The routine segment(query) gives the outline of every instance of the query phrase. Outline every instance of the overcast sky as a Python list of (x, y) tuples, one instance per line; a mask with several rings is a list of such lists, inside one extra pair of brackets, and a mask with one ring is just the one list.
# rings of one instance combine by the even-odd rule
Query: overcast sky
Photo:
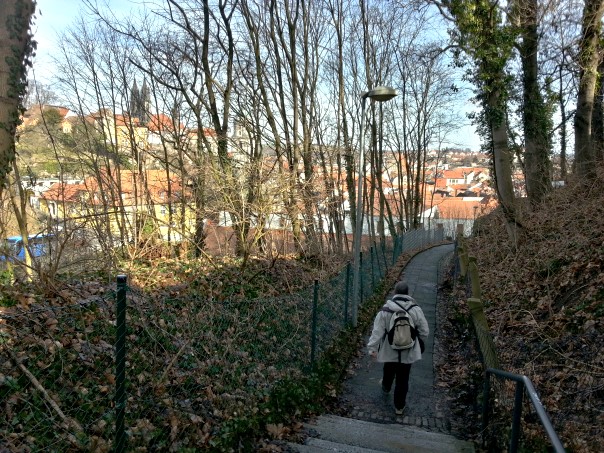
[[(84, 7), (83, 0), (37, 0), (37, 9), (38, 13), (34, 23), (34, 38), (37, 42), (37, 50), (34, 62), (34, 70), (36, 79), (46, 84), (51, 84), (54, 71), (52, 60), (52, 55), (56, 53), (57, 34), (72, 24), (76, 19)], [(459, 128), (453, 140), (462, 148), (469, 148), (473, 151), (479, 151), (480, 143), (473, 126), (467, 125)], [(128, 14), (134, 8), (144, 2), (140, 0), (135, 1), (129, 0), (97, 0), (99, 5), (108, 5), (117, 17)], [(472, 108), (468, 102), (464, 105), (460, 105), (460, 109), (468, 111)]]

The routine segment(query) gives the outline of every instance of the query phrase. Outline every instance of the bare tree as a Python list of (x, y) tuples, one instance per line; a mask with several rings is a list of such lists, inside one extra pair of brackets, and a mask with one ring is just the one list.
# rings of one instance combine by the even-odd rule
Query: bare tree
[[(168, 182), (175, 172), (193, 193), (190, 207), (195, 211), (195, 232), (192, 239), (197, 255), (203, 252), (205, 221), (227, 215), (238, 244), (237, 253), (246, 260), (264, 236), (255, 232), (266, 224), (265, 199), (270, 198), (275, 211), (285, 212), (300, 255), (314, 256), (324, 251), (323, 231), (329, 231), (329, 250), (344, 250), (347, 243), (345, 211), (347, 193), (354, 213), (354, 148), (362, 130), (368, 134), (368, 180), (365, 197), (369, 212), (368, 220), (372, 234), (381, 238), (397, 233), (397, 208), (385, 194), (388, 189), (383, 181), (390, 168), (388, 158), (394, 134), (402, 134), (397, 148), (411, 154), (400, 177), (410, 177), (409, 207), (400, 210), (401, 216), (419, 212), (423, 206), (426, 153), (435, 141), (443, 116), (442, 100), (452, 92), (440, 66), (440, 56), (421, 59), (416, 44), (425, 39), (421, 25), (427, 18), (424, 8), (389, 6), (388, 12), (353, 0), (305, 2), (240, 0), (211, 2), (166, 0), (155, 4), (142, 16), (119, 20), (99, 10), (93, 1), (86, 2), (90, 11), (100, 19), (99, 32), (82, 30), (71, 38), (64, 52), (73, 59), (64, 64), (64, 85), (75, 94), (73, 106), (83, 119), (94, 110), (103, 111), (103, 106), (112, 106), (113, 115), (98, 115), (99, 130), (82, 120), (81, 130), (88, 134), (82, 155), (98, 181), (111, 178), (111, 188), (105, 193), (107, 210), (115, 199), (120, 213), (127, 211), (119, 202), (121, 172), (136, 170), (134, 188), (141, 220), (129, 225), (131, 217), (122, 213), (120, 241), (126, 245), (131, 227), (140, 232), (143, 227), (164, 228), (152, 214), (153, 200), (145, 176), (147, 169), (162, 169)], [(406, 98), (386, 106), (371, 105), (367, 126), (359, 122), (360, 94), (375, 84), (396, 84), (402, 74)], [(155, 144), (143, 146), (138, 139), (139, 127), (148, 126), (140, 117), (164, 111), (168, 118)], [(151, 90), (151, 111), (133, 114), (134, 81), (144, 79)], [(263, 190), (270, 176), (287, 185), (278, 184), (279, 204)], [(184, 235), (186, 228), (181, 224), (179, 234), (172, 226), (178, 215), (169, 210), (167, 240)], [(397, 45), (403, 45), (406, 56), (401, 58)], [(168, 185), (168, 197), (171, 202), (175, 191)], [(105, 149), (102, 154), (93, 152), (94, 145)]]
[(524, 132), (524, 148), (525, 178), (528, 198), (533, 203), (539, 203), (551, 187), (549, 154), (551, 145), (550, 139), (552, 128), (551, 114), (548, 110), (542, 95), (542, 89), (539, 82), (539, 64), (538, 60), (539, 42), (539, 5), (537, 0), (521, 0), (514, 5), (513, 12), (519, 26), (521, 41), (519, 45), (518, 44), (522, 68), (522, 83), (523, 89), (522, 112)]
[(557, 105), (559, 120), (554, 126), (552, 132), (557, 132), (559, 147), (559, 174), (553, 175), (562, 180), (567, 180), (568, 167), (567, 144), (569, 138), (568, 125), (574, 114), (572, 99), (576, 98), (577, 85), (576, 80), (578, 73), (577, 64), (573, 57), (576, 52), (574, 46), (577, 37), (580, 31), (580, 13), (581, 7), (576, 1), (562, 1), (549, 4), (545, 10), (543, 19), (539, 25), (542, 30), (542, 38), (540, 42), (540, 50), (542, 57), (540, 64), (541, 72), (546, 83), (545, 87), (551, 90), (550, 96), (553, 110)]
[(477, 98), (482, 105), (482, 111), (479, 117), (479, 122), (486, 146), (492, 156), (496, 191), (507, 221), (507, 229), (513, 243), (517, 240), (516, 228), (521, 223), (516, 209), (512, 178), (512, 168), (513, 156), (509, 144), (508, 125), (508, 112), (509, 82), (505, 70), (512, 55), (512, 50), (515, 43), (515, 35), (503, 20), (504, 12), (497, 0), (489, 0), (481, 2), (469, 9), (466, 0), (448, 0), (441, 3), (436, 2), (444, 16), (455, 24), (456, 28), (453, 38), (458, 50), (457, 57), (462, 57), (462, 51), (469, 57), (473, 65), (473, 81), (477, 87)]
[(577, 174), (581, 177), (588, 179), (595, 177), (594, 166), (594, 154), (592, 146), (592, 115), (596, 91), (597, 70), (600, 59), (598, 43), (600, 39), (601, 22), (604, 11), (604, 0), (586, 0), (583, 14), (582, 27), (578, 58), (580, 66), (579, 87), (574, 125), (575, 131), (575, 163)]

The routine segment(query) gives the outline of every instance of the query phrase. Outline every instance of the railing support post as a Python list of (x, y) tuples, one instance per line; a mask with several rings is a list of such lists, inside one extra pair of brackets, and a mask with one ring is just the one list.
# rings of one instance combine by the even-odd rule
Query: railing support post
[(470, 278), (472, 290), (472, 297), (474, 298), (481, 299), (482, 296), (481, 291), (479, 278), (479, 274), (476, 257), (470, 256), (468, 259), (468, 274)]
[[(524, 389), (526, 389), (527, 394), (551, 442), (553, 449), (556, 453), (565, 453), (564, 447), (557, 435), (533, 385), (528, 377), (511, 373), (501, 370), (493, 368), (487, 368), (486, 373), (487, 378), (491, 374), (499, 378), (510, 380), (516, 382), (515, 402), (513, 411), (512, 430), (509, 451), (515, 453), (518, 449), (520, 434), (520, 427)], [(485, 432), (488, 415), (483, 420), (483, 432)], [(488, 404), (488, 400), (485, 398), (484, 405)], [(488, 412), (483, 406), (483, 413)]]
[(513, 416), (511, 437), (509, 449), (510, 453), (515, 453), (518, 451), (518, 447), (520, 435), (520, 427), (522, 408), (523, 397), (524, 391), (524, 387), (523, 382), (516, 382), (515, 398)]

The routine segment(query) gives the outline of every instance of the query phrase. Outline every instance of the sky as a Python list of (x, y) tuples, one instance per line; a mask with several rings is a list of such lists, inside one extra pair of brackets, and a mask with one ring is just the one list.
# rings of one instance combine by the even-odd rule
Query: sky
[[(57, 34), (74, 23), (79, 14), (84, 9), (83, 0), (37, 0), (37, 16), (33, 26), (34, 38), (38, 44), (33, 68), (36, 79), (45, 84), (52, 85), (52, 75), (55, 71), (52, 57), (57, 48)], [(469, 120), (465, 119), (465, 113), (473, 111), (475, 107), (468, 100), (459, 105), (464, 114), (465, 123), (451, 137), (452, 144), (463, 149), (468, 148), (474, 151), (478, 151), (480, 147), (480, 141), (475, 132), (475, 128), (469, 124)], [(112, 11), (118, 16), (127, 15), (134, 5), (142, 3), (141, 0), (134, 1), (122, 0), (98, 0), (99, 5), (108, 4)], [(472, 96), (468, 92), (468, 97)]]
[[(34, 38), (37, 42), (37, 49), (34, 64), (35, 78), (47, 84), (54, 71), (52, 55), (56, 53), (58, 34), (73, 24), (84, 9), (84, 0), (37, 0), (37, 15), (33, 26)], [(116, 15), (127, 14), (132, 8), (133, 2), (128, 0), (97, 0), (99, 5), (109, 5), (112, 11), (116, 11)]]
[(33, 67), (36, 79), (41, 81), (46, 82), (50, 76), (52, 68), (52, 61), (50, 57), (56, 45), (56, 33), (66, 26), (68, 26), (76, 16), (75, 12), (80, 4), (80, 0), (37, 0), (37, 12), (33, 27), (34, 38), (37, 42), (37, 48)]

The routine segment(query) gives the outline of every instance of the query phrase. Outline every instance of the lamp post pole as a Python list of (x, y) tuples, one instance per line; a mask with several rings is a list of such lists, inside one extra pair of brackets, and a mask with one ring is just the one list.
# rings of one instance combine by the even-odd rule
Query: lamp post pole
[(361, 135), (360, 140), (359, 160), (357, 176), (357, 199), (355, 207), (356, 216), (355, 225), (355, 230), (353, 240), (353, 255), (354, 257), (352, 299), (352, 322), (354, 327), (357, 327), (358, 315), (358, 307), (360, 299), (359, 291), (361, 239), (362, 231), (363, 208), (362, 205), (363, 200), (364, 160), (364, 126), (366, 114), (366, 92), (361, 96), (362, 104), (362, 110), (360, 128)]
[(383, 102), (391, 99), (397, 95), (396, 91), (390, 87), (380, 86), (361, 95), (362, 107), (360, 130), (360, 143), (358, 171), (357, 176), (358, 180), (357, 185), (357, 192), (355, 230), (353, 240), (353, 258), (354, 256), (352, 299), (352, 322), (354, 327), (357, 327), (358, 317), (358, 309), (360, 301), (359, 287), (360, 285), (360, 265), (361, 243), (363, 215), (363, 187), (365, 174), (364, 169), (364, 129), (366, 113), (366, 100), (369, 98), (379, 102)]

